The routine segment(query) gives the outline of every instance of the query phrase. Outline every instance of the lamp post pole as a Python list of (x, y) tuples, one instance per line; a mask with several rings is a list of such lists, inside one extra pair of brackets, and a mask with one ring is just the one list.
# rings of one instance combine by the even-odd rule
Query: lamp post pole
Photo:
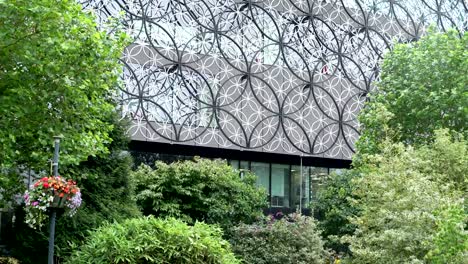
[[(52, 207), (49, 208), (50, 212), (49, 234), (48, 262), (48, 264), (53, 264), (54, 262), (53, 258), (54, 256), (54, 242), (55, 230), (56, 212), (56, 208)], [(54, 136), (54, 145), (53, 168), (53, 176), (58, 176), (58, 167), (59, 153), (60, 141), (61, 137), (59, 136)]]

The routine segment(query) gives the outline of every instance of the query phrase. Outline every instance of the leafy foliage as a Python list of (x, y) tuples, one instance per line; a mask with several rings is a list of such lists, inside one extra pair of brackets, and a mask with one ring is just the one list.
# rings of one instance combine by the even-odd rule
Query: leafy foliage
[(12, 168), (23, 166), (38, 170), (47, 168), (52, 147), (51, 136), (63, 134), (61, 164), (76, 164), (94, 155), (108, 152), (107, 146), (111, 139), (108, 134), (112, 129), (112, 124), (107, 121), (115, 110), (111, 97), (121, 72), (118, 60), (128, 40), (124, 33), (109, 34), (98, 29), (93, 14), (82, 11), (82, 7), (73, 0), (56, 1), (52, 0), (0, 0), (0, 73), (0, 168)]
[(318, 221), (318, 226), (322, 231), (322, 235), (325, 239), (325, 243), (326, 247), (332, 249), (336, 252), (342, 252), (347, 253), (348, 249), (347, 245), (340, 242), (340, 238), (345, 235), (350, 235), (354, 233), (356, 226), (350, 222), (349, 218), (358, 214), (359, 210), (357, 207), (356, 203), (352, 202), (350, 198), (355, 198), (352, 193), (353, 189), (352, 180), (360, 176), (356, 170), (346, 170), (339, 174), (333, 173), (327, 180), (321, 190), (318, 194), (316, 200), (313, 201), (312, 206), (314, 214)]
[[(466, 218), (458, 215), (466, 204), (463, 196), (468, 185), (468, 172), (467, 143), (462, 138), (467, 137), (468, 109), (468, 91), (466, 87), (468, 80), (468, 34), (462, 35), (454, 31), (443, 33), (431, 33), (417, 42), (397, 45), (394, 50), (386, 54), (382, 68), (381, 81), (377, 83), (377, 90), (359, 117), (364, 128), (357, 143), (357, 154), (353, 159), (354, 170), (362, 176), (353, 179), (353, 198), (361, 210), (351, 222), (357, 226), (356, 232), (341, 241), (349, 243), (352, 254), (351, 261), (357, 263), (422, 263), (426, 261), (433, 263), (460, 263), (467, 244), (458, 242), (465, 237)], [(449, 132), (438, 128), (449, 128)]]
[[(453, 140), (447, 130), (435, 131), (435, 142), (429, 145), (418, 148), (406, 147), (401, 143), (395, 144), (388, 141), (382, 145), (382, 153), (371, 156), (368, 163), (360, 170), (365, 171), (365, 175), (354, 179), (355, 187), (353, 193), (358, 199), (359, 207), (363, 211), (351, 222), (358, 226), (354, 235), (343, 240), (351, 245), (353, 263), (423, 263), (425, 259), (429, 257), (433, 259), (451, 257), (455, 260), (461, 247), (453, 242), (442, 245), (441, 241), (454, 239), (458, 240), (467, 234), (460, 228), (466, 225), (465, 219), (451, 215), (452, 223), (445, 223), (454, 231), (442, 231), (445, 227), (439, 223), (447, 220), (446, 214), (437, 214), (445, 208), (463, 207), (464, 200), (463, 195), (468, 173), (468, 144), (463, 140)], [(463, 250), (467, 251), (466, 244), (462, 244)], [(448, 168), (443, 163), (448, 163)]]
[(436, 222), (437, 226), (437, 231), (433, 240), (434, 246), (426, 256), (427, 260), (431, 263), (439, 264), (448, 263), (463, 263), (468, 257), (468, 232), (464, 229), (467, 222), (467, 216), (462, 205), (453, 205), (436, 212), (437, 220)]
[(202, 264), (227, 264), (240, 263), (231, 252), (229, 243), (223, 240), (221, 229), (198, 222), (190, 226), (180, 220), (170, 218), (165, 220), (148, 217), (128, 220), (121, 223), (106, 224), (90, 234), (86, 243), (73, 253), (72, 257), (66, 262), (75, 264), (102, 263), (162, 263), (169, 264), (178, 263), (193, 264), (197, 263)]
[(13, 258), (7, 257), (0, 257), (0, 264), (19, 264), (19, 261)]
[[(133, 198), (134, 192), (134, 185), (130, 177), (132, 165), (131, 157), (122, 151), (127, 147), (128, 139), (124, 133), (126, 129), (125, 123), (112, 120), (114, 129), (109, 133), (113, 141), (108, 147), (112, 153), (95, 157), (90, 157), (86, 162), (82, 162), (78, 165), (70, 165), (59, 170), (65, 171), (67, 175), (77, 180), (82, 192), (83, 203), (76, 215), (72, 218), (62, 216), (57, 218), (56, 235), (56, 254), (61, 257), (70, 256), (72, 245), (81, 245), (86, 237), (89, 231), (101, 226), (106, 221), (122, 221), (126, 219), (141, 216)], [(14, 254), (24, 263), (32, 263), (45, 262), (47, 255), (47, 246), (48, 230), (45, 228), (38, 232), (29, 228), (23, 224), (23, 214), (20, 209), (17, 214), (15, 232), (16, 238), (12, 245)]]
[(247, 174), (242, 180), (237, 172), (224, 161), (220, 160), (197, 159), (193, 161), (184, 161), (167, 164), (157, 161), (155, 170), (145, 165), (140, 166), (133, 176), (136, 183), (136, 199), (144, 214), (151, 214), (159, 217), (170, 216), (179, 217), (189, 220), (196, 220), (219, 224), (223, 227), (228, 227), (241, 222), (249, 223), (262, 215), (262, 209), (266, 207), (266, 192), (255, 187), (255, 177), (251, 174)]
[(131, 173), (132, 163), (131, 157), (120, 150), (113, 150), (113, 152), (106, 157), (96, 158), (91, 158), (86, 162), (75, 168), (77, 172), (79, 171), (84, 172), (82, 176), (87, 175), (80, 182), (82, 193), (83, 204), (76, 215), (70, 220), (63, 217), (58, 221), (57, 228), (57, 245), (60, 245), (56, 253), (60, 256), (68, 256), (71, 243), (80, 245), (86, 236), (88, 231), (100, 226), (104, 221), (121, 221), (128, 218), (137, 217), (141, 215), (133, 199), (134, 193), (134, 185), (130, 177)]
[[(361, 113), (359, 118), (363, 128), (360, 139), (357, 144), (358, 154), (379, 152), (379, 143), (388, 137), (394, 142), (417, 145), (429, 142), (433, 139), (433, 131), (442, 128), (461, 133), (467, 138), (468, 110), (468, 36), (466, 32), (460, 37), (459, 33), (453, 30), (445, 33), (431, 33), (416, 42), (396, 45), (394, 49), (386, 54), (383, 63), (380, 82), (378, 82), (376, 92), (371, 98), (367, 106)], [(388, 134), (388, 128), (392, 129), (393, 133)]]
[(232, 229), (230, 241), (232, 245), (234, 253), (243, 259), (245, 263), (260, 264), (303, 264), (324, 263), (327, 258), (327, 253), (324, 249), (320, 234), (316, 222), (314, 218), (293, 214), (278, 220), (272, 217), (250, 225), (242, 224)]

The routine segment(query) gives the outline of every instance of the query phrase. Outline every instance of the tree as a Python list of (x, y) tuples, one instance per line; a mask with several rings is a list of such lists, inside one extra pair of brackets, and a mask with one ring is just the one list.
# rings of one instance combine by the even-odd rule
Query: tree
[(357, 153), (353, 158), (354, 170), (361, 175), (352, 180), (352, 198), (360, 211), (350, 220), (357, 228), (353, 235), (345, 236), (341, 241), (350, 245), (352, 263), (441, 263), (463, 263), (467, 249), (466, 217), (461, 216), (465, 205), (464, 194), (468, 185), (468, 164), (466, 143), (468, 116), (468, 94), (466, 88), (468, 81), (468, 35), (450, 31), (445, 33), (432, 32), (415, 43), (399, 44), (386, 54), (377, 88), (359, 117), (363, 129), (357, 144)]
[(363, 127), (360, 139), (357, 144), (358, 155), (354, 160), (354, 165), (359, 165), (359, 156), (369, 153), (378, 153), (380, 143), (386, 138), (390, 138), (394, 142), (402, 142), (406, 144), (419, 145), (432, 141), (435, 129), (447, 128), (462, 134), (467, 138), (468, 134), (467, 126), (468, 122), (468, 31), (460, 37), (460, 33), (452, 30), (445, 33), (438, 33), (432, 32), (418, 41), (405, 44), (398, 44), (385, 55), (381, 72), (380, 81), (376, 83), (377, 88), (375, 93), (371, 95), (370, 100), (364, 110), (360, 113), (359, 120)]
[(222, 160), (197, 159), (193, 161), (184, 161), (167, 164), (157, 161), (155, 171), (146, 165), (141, 165), (133, 175), (136, 185), (136, 200), (145, 215), (151, 214), (160, 217), (171, 216), (184, 218), (189, 221), (204, 221), (210, 224), (219, 224), (224, 228), (232, 226), (240, 222), (250, 223), (262, 215), (262, 210), (267, 206), (265, 190), (255, 187), (255, 176), (248, 174), (241, 179), (238, 172)]
[(122, 68), (118, 61), (129, 39), (118, 30), (112, 35), (98, 29), (93, 14), (82, 11), (82, 7), (73, 0), (56, 1), (52, 0), (0, 0), (0, 166), (2, 172), (12, 168), (31, 168), (38, 171), (48, 167), (48, 160), (52, 152), (52, 135), (63, 135), (61, 157), (61, 164), (77, 164), (91, 156), (109, 152), (107, 146), (111, 139), (108, 134), (112, 129), (112, 123), (107, 122), (115, 110), (111, 97), (117, 84)]
[(464, 195), (468, 181), (468, 144), (462, 139), (455, 139), (450, 136), (447, 130), (435, 131), (435, 141), (429, 145), (416, 148), (406, 147), (401, 143), (393, 143), (388, 139), (382, 146), (381, 153), (372, 155), (370, 160), (361, 171), (366, 171), (362, 177), (355, 178), (354, 183), (355, 187), (353, 193), (357, 198), (360, 210), (360, 214), (351, 221), (357, 226), (355, 234), (343, 240), (350, 244), (353, 263), (423, 263), (426, 259), (448, 261), (446, 263), (460, 263), (468, 249), (466, 241), (468, 234), (464, 228), (467, 223), (467, 218), (458, 216), (464, 207)]

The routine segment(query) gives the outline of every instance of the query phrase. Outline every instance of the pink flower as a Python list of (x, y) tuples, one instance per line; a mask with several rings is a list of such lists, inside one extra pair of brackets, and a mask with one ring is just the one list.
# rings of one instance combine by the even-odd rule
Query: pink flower
[(36, 206), (40, 203), (38, 201), (34, 201), (33, 203), (32, 201), (32, 206)]

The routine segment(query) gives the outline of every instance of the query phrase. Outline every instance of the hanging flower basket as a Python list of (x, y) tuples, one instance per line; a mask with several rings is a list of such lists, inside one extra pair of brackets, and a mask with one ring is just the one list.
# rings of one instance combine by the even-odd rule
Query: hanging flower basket
[(48, 218), (47, 210), (51, 208), (64, 208), (67, 215), (72, 216), (74, 215), (81, 204), (81, 193), (75, 182), (71, 180), (66, 180), (59, 176), (51, 176), (49, 177), (44, 177), (36, 182), (31, 186), (30, 190), (26, 191), (24, 195), (26, 216), (25, 222), (32, 228), (36, 228), (41, 227)]

